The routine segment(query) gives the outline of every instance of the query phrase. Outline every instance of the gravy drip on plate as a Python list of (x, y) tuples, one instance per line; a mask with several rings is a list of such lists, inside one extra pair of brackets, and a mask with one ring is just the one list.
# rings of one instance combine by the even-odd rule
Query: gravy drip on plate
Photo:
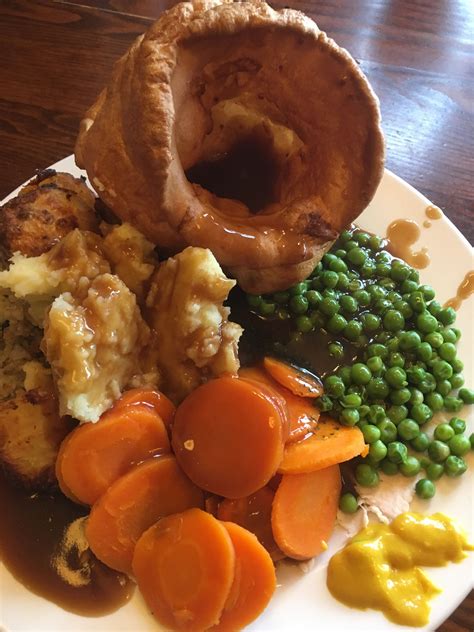
[(421, 232), (419, 226), (414, 220), (408, 219), (400, 219), (392, 222), (387, 229), (386, 237), (388, 241), (388, 250), (395, 256), (400, 258), (413, 267), (417, 269), (424, 269), (430, 264), (430, 258), (425, 247), (418, 251), (414, 251), (413, 246), (419, 238)]
[(79, 520), (87, 514), (86, 508), (76, 505), (60, 494), (32, 494), (14, 487), (0, 474), (0, 505), (4, 508), (0, 522), (0, 559), (13, 576), (29, 590), (57, 604), (66, 610), (84, 616), (100, 616), (116, 610), (127, 602), (133, 593), (134, 585), (126, 576), (107, 567), (95, 558), (89, 550), (82, 546), (80, 537), (76, 540), (80, 526)]
[(438, 207), (433, 205), (428, 205), (425, 210), (425, 214), (427, 218), (423, 223), (424, 228), (429, 228), (432, 222), (429, 220), (440, 220), (443, 215), (442, 211)]
[(467, 299), (474, 291), (474, 270), (470, 270), (465, 276), (463, 280), (457, 289), (456, 295), (452, 298), (446, 301), (443, 307), (451, 307), (457, 311), (461, 306), (463, 301)]

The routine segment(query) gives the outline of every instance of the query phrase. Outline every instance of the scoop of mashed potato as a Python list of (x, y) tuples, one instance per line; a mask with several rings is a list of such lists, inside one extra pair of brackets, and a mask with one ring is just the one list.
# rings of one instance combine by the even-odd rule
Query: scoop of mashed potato
[(134, 295), (117, 276), (106, 273), (98, 276), (87, 284), (83, 281), (80, 290), (73, 294), (67, 291), (55, 299), (47, 316), (42, 347), (52, 368), (59, 394), (60, 414), (68, 414), (82, 421), (97, 421), (103, 412), (108, 409), (119, 396), (124, 387), (140, 369), (140, 355), (149, 340), (149, 328), (143, 320)]
[(162, 263), (152, 281), (151, 289), (147, 298), (147, 306), (150, 311), (149, 322), (152, 329), (151, 362), (158, 365), (165, 392), (178, 403), (191, 391), (208, 378), (225, 374), (236, 375), (239, 368), (238, 343), (242, 330), (240, 326), (227, 320), (231, 309), (222, 305), (236, 282), (224, 275), (217, 261), (210, 250), (188, 246), (184, 251)]

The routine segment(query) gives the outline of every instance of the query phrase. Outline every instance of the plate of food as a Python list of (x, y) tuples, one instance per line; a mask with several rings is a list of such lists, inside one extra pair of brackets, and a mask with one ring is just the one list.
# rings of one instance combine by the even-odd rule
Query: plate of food
[(472, 588), (473, 496), (472, 473), (472, 251), (466, 240), (435, 205), (383, 166), (384, 150), (377, 99), (354, 61), (300, 12), (271, 10), (265, 3), (183, 3), (166, 12), (117, 64), (110, 83), (83, 119), (75, 153), (36, 175), (2, 202), (0, 294), (2, 320), (0, 404), (0, 498), (4, 509), (0, 533), (1, 627), (7, 631), (98, 630), (305, 630), (314, 625), (365, 630), (436, 629)]

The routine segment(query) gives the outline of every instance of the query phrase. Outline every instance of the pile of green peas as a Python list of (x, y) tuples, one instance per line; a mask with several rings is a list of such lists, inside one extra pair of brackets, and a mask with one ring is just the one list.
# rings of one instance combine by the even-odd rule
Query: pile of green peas
[[(310, 277), (284, 291), (265, 296), (247, 295), (250, 308), (262, 317), (289, 320), (299, 336), (319, 329), (329, 335), (328, 350), (336, 361), (344, 357), (344, 341), (349, 341), (358, 351), (357, 361), (342, 365), (324, 379), (325, 394), (316, 402), (323, 411), (328, 411), (344, 425), (361, 427), (370, 453), (356, 465), (355, 476), (359, 485), (373, 487), (379, 483), (379, 470), (388, 475), (399, 473), (408, 477), (418, 475), (422, 469), (426, 475), (416, 483), (416, 494), (422, 498), (431, 498), (435, 493), (434, 482), (444, 474), (453, 477), (462, 475), (467, 467), (463, 457), (472, 448), (473, 438), (466, 438), (464, 421), (456, 417), (438, 426), (432, 439), (422, 428), (437, 411), (457, 414), (465, 404), (474, 404), (474, 392), (464, 387), (463, 364), (457, 355), (456, 345), (462, 333), (453, 326), (457, 314), (453, 308), (441, 306), (430, 286), (420, 284), (418, 272), (386, 251), (384, 239), (356, 229), (342, 231), (337, 242), (316, 267)], [(340, 506), (348, 511), (356, 505), (343, 493)]]

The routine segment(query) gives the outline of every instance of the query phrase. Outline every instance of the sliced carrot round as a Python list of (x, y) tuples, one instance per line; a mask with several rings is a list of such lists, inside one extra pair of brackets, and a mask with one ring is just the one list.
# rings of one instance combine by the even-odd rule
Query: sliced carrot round
[(289, 474), (309, 473), (335, 464), (344, 462), (364, 453), (366, 449), (364, 438), (360, 429), (356, 427), (349, 427), (343, 426), (331, 418), (322, 415), (317, 426), (312, 430), (312, 434), (300, 441), (285, 445), (283, 460), (278, 469), (278, 473)]
[(235, 573), (233, 582), (220, 619), (219, 623), (211, 629), (221, 632), (231, 632), (242, 629), (256, 619), (264, 610), (268, 604), (276, 588), (276, 578), (274, 566), (268, 553), (255, 536), (244, 528), (232, 522), (221, 522), (229, 533), (235, 552)]
[(284, 475), (275, 495), (272, 510), (272, 527), (275, 540), (280, 549), (289, 557), (299, 560), (309, 559), (319, 554), (327, 548), (327, 542), (334, 528), (341, 487), (341, 481), (339, 465), (333, 466), (307, 474)]
[(266, 486), (249, 496), (238, 499), (224, 499), (218, 504), (217, 516), (220, 520), (232, 522), (237, 524), (243, 527), (255, 535), (259, 541), (269, 553), (273, 560), (279, 560), (284, 556), (276, 544), (273, 535), (271, 523), (271, 515), (274, 492), (270, 487)]
[(130, 573), (135, 544), (144, 532), (160, 518), (190, 508), (203, 506), (203, 493), (183, 473), (173, 456), (166, 455), (148, 460), (137, 466), (116, 481), (93, 506), (86, 527), (86, 535), (91, 549), (96, 556), (109, 567), (123, 572)]
[(313, 398), (320, 397), (323, 393), (323, 387), (321, 382), (318, 378), (307, 371), (288, 363), (269, 356), (265, 356), (263, 363), (265, 370), (280, 384), (288, 389), (295, 395), (302, 397)]
[(108, 412), (98, 423), (87, 423), (78, 427), (63, 441), (56, 462), (56, 473), (61, 490), (73, 500), (86, 504), (92, 504), (107, 490), (110, 485), (135, 464), (159, 453), (166, 453), (170, 451), (170, 446), (167, 431), (161, 417), (147, 406), (131, 406)]
[(210, 381), (193, 391), (177, 409), (172, 431), (172, 444), (176, 457), (186, 474), (200, 487), (215, 494), (230, 498), (239, 498), (253, 493), (265, 485), (275, 473), (283, 454), (283, 431), (285, 420), (282, 416), (280, 408), (256, 383), (237, 378), (222, 377)]
[(143, 405), (153, 408), (160, 416), (168, 429), (170, 428), (173, 420), (176, 408), (169, 398), (159, 391), (155, 389), (139, 388), (135, 388), (124, 392), (120, 398), (115, 402), (113, 407), (110, 412), (114, 411), (125, 406)]
[(191, 509), (182, 513), (163, 518), (144, 533), (136, 545), (133, 560), (133, 570), (139, 587), (149, 608), (160, 623), (170, 629), (195, 631), (204, 630), (218, 623), (234, 580), (235, 560), (234, 546), (227, 530), (216, 518), (198, 509)]

